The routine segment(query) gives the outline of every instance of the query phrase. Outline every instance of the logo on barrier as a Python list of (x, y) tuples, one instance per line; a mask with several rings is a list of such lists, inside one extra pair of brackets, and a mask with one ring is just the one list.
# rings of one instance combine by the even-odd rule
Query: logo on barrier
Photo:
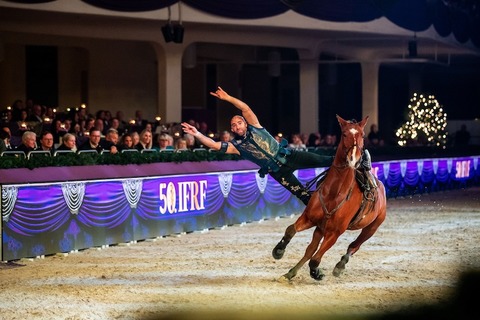
[(455, 178), (461, 179), (462, 178), (468, 178), (470, 175), (470, 160), (467, 160), (463, 161), (457, 161), (456, 164), (456, 173)]
[(198, 181), (183, 181), (163, 183), (159, 183), (159, 197), (160, 203), (159, 210), (160, 214), (167, 214), (165, 213), (173, 214), (179, 212), (195, 211), (205, 209), (205, 205), (207, 186), (207, 180), (200, 180)]

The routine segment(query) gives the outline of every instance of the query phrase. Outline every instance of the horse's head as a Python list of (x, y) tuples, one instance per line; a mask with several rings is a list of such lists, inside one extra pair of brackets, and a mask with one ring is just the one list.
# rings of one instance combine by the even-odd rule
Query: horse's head
[(364, 146), (364, 129), (366, 124), (368, 120), (368, 115), (360, 122), (350, 121), (345, 120), (338, 115), (336, 116), (341, 128), (341, 138), (338, 147), (338, 152), (343, 152), (346, 156), (346, 164), (348, 167), (355, 168), (359, 165), (361, 158)]

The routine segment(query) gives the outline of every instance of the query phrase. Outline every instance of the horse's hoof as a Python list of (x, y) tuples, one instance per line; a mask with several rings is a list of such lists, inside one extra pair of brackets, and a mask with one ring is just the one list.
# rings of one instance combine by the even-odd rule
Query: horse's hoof
[(279, 277), (277, 281), (281, 283), (287, 283), (291, 280), (286, 276), (288, 275), (284, 275), (280, 277), (280, 279)]
[(343, 272), (345, 269), (346, 268), (341, 268), (335, 267), (332, 273), (335, 277), (339, 277)]
[(276, 247), (275, 247), (272, 252), (272, 256), (277, 260), (282, 258), (285, 252), (285, 249), (280, 249)]
[(343, 256), (342, 256), (341, 260), (337, 263), (332, 273), (335, 277), (339, 277), (343, 272), (345, 269), (347, 262), (348, 264), (349, 259), (349, 255), (347, 254)]
[(324, 275), (319, 268), (315, 268), (310, 270), (310, 276), (314, 279), (318, 281), (322, 280), (324, 277)]

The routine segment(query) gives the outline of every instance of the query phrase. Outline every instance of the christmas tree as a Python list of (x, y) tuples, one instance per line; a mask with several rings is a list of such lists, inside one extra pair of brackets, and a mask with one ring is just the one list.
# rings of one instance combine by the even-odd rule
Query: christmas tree
[(426, 146), (435, 146), (444, 148), (447, 142), (447, 138), (448, 132), (446, 131), (447, 121), (447, 116), (442, 107), (433, 95), (425, 96), (424, 95), (415, 93), (410, 100), (410, 104), (408, 106), (408, 112), (407, 121), (396, 131), (396, 135), (398, 138), (398, 144), (401, 146), (417, 145)]

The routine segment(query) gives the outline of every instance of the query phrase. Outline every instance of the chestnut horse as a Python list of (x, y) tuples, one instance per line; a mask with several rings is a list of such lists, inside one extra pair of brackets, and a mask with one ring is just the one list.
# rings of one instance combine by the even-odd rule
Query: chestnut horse
[(384, 185), (375, 177), (369, 173), (373, 182), (372, 187), (362, 190), (356, 180), (357, 169), (360, 164), (364, 146), (364, 129), (367, 122), (368, 116), (358, 123), (354, 121), (347, 121), (336, 115), (341, 128), (341, 137), (334, 160), (323, 180), (320, 181), (307, 206), (296, 222), (288, 227), (282, 239), (273, 249), (272, 254), (275, 259), (281, 259), (288, 244), (296, 233), (316, 226), (311, 242), (308, 246), (302, 259), (282, 277), (290, 280), (295, 276), (300, 268), (309, 260), (310, 276), (316, 280), (321, 280), (324, 276), (319, 267), (323, 255), (334, 245), (338, 238), (347, 230), (362, 230), (357, 238), (349, 245), (346, 253), (336, 265), (333, 271), (333, 276), (338, 276), (343, 272), (350, 257), (359, 250), (360, 246), (372, 236), (385, 219), (386, 215), (386, 197)]

